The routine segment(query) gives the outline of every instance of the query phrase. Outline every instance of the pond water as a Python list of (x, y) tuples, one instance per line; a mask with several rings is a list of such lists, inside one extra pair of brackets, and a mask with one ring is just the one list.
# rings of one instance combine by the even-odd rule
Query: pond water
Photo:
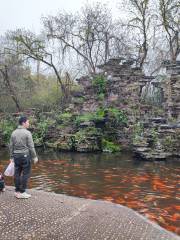
[[(154, 221), (165, 228), (180, 235), (180, 193), (179, 189), (180, 179), (180, 161), (170, 160), (163, 162), (145, 162), (133, 159), (132, 153), (104, 154), (90, 154), (68, 153), (58, 153), (51, 151), (39, 151), (38, 154), (40, 161), (36, 166), (33, 166), (31, 179), (29, 185), (30, 188), (41, 189), (46, 191), (93, 199), (101, 199), (124, 205), (137, 211), (151, 220)], [(2, 171), (8, 163), (8, 154), (6, 150), (0, 150), (0, 171)], [(6, 176), (6, 185), (13, 185), (13, 179)]]

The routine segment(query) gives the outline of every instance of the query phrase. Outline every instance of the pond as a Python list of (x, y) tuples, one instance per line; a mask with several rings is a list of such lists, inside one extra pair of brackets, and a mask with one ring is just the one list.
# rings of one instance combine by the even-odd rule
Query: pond
[[(59, 153), (45, 150), (47, 151), (39, 151), (38, 154), (40, 161), (32, 170), (32, 176), (29, 185), (30, 188), (39, 189), (52, 192), (93, 199), (99, 199), (109, 201), (127, 206), (137, 211), (141, 214), (165, 228), (180, 235), (180, 194), (178, 185), (180, 182), (180, 161), (170, 160), (163, 162), (144, 162), (139, 160), (135, 160), (130, 152), (126, 153), (110, 154), (101, 154)], [(8, 163), (8, 154), (6, 150), (0, 150), (0, 171), (2, 171)], [(14, 184), (12, 178), (6, 177), (6, 184), (10, 185)]]

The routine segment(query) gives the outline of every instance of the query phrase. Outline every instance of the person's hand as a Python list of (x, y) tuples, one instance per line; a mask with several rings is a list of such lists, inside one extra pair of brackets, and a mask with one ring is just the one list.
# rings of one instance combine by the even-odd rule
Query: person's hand
[(12, 158), (11, 157), (10, 162), (14, 162), (14, 159)]
[(37, 157), (33, 158), (34, 165), (35, 164), (38, 162), (38, 158)]

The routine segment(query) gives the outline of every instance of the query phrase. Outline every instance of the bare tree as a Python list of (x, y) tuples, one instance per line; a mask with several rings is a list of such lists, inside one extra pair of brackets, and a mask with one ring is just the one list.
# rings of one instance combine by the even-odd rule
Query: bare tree
[(19, 29), (15, 31), (8, 34), (9, 39), (15, 44), (12, 48), (5, 49), (11, 54), (15, 53), (22, 57), (26, 59), (32, 59), (36, 61), (41, 62), (50, 67), (54, 72), (60, 85), (63, 94), (65, 95), (65, 90), (61, 76), (59, 71), (55, 63), (53, 58), (53, 54), (49, 51), (48, 51), (46, 47), (45, 40), (41, 38), (39, 38), (34, 34), (32, 32)]
[(115, 57), (119, 57), (120, 56), (130, 58), (134, 57), (134, 49), (133, 42), (131, 38), (131, 32), (127, 27), (127, 26), (122, 19), (120, 19), (115, 22), (114, 21), (114, 26), (113, 33), (115, 37), (113, 41), (110, 46), (110, 50), (111, 56)]
[(122, 4), (126, 12), (128, 8), (129, 19), (127, 25), (127, 27), (131, 30), (131, 34), (135, 40), (135, 46), (138, 50), (138, 58), (140, 67), (142, 68), (147, 56), (149, 46), (149, 42), (148, 35), (150, 31), (150, 27), (152, 15), (150, 8), (150, 0), (127, 0)]
[(4, 86), (5, 86), (7, 94), (10, 95), (10, 96), (15, 104), (16, 107), (18, 111), (20, 111), (22, 110), (21, 106), (16, 89), (14, 86), (14, 82), (12, 79), (14, 72), (17, 72), (18, 70), (19, 65), (23, 64), (22, 63), (21, 59), (19, 59), (17, 55), (9, 56), (9, 55), (7, 56), (3, 50), (4, 49), (1, 49), (0, 54), (0, 79)]
[(159, 0), (159, 6), (161, 23), (164, 28), (165, 32), (166, 31), (168, 43), (169, 44), (170, 56), (172, 62), (175, 62), (180, 52), (180, 40), (179, 36), (180, 28), (180, 2), (177, 0)]
[(74, 15), (66, 13), (60, 13), (56, 16), (43, 17), (43, 21), (45, 30), (49, 39), (58, 40), (65, 54), (68, 51), (73, 51), (82, 61), (84, 65), (88, 68), (89, 72), (95, 73), (97, 65), (105, 63), (110, 55), (110, 42), (115, 38), (112, 33), (113, 28), (112, 17), (110, 11), (106, 6), (99, 3), (94, 4), (96, 5), (86, 5), (81, 11), (78, 15)]

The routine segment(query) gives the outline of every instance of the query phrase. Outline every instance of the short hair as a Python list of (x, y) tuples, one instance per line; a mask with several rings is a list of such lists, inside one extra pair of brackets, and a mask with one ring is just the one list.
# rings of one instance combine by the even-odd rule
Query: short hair
[(19, 119), (19, 124), (22, 125), (23, 123), (27, 123), (25, 122), (29, 119), (25, 116), (21, 116)]

